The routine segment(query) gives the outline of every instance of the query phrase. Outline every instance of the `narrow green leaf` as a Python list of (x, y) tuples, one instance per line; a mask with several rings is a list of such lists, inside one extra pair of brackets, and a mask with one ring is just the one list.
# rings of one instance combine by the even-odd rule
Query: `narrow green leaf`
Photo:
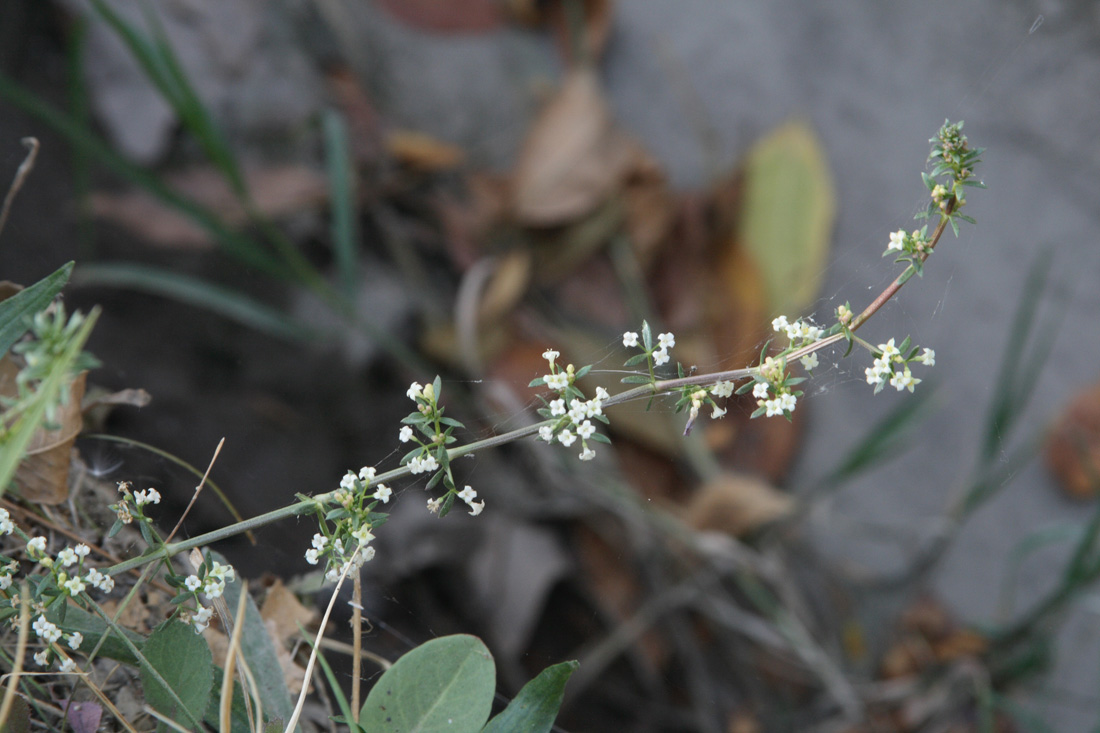
[(347, 297), (353, 297), (359, 277), (358, 270), (358, 246), (360, 241), (356, 214), (357, 191), (355, 173), (350, 163), (351, 158), (346, 126), (340, 113), (327, 108), (323, 114), (323, 126), (326, 162), (331, 204), (331, 237), (335, 263), (341, 288)]
[(422, 733), (477, 733), (488, 719), (495, 690), (495, 669), (492, 657), (482, 641), (470, 635), (455, 635), (435, 639), (423, 644), (402, 656), (378, 681), (371, 690), (361, 710), (359, 721), (362, 726), (373, 733), (408, 733), (414, 731)]
[(15, 342), (28, 330), (30, 319), (37, 313), (47, 307), (68, 281), (73, 269), (74, 263), (70, 261), (48, 276), (8, 298), (0, 303), (0, 357), (4, 356)]
[(546, 668), (534, 679), (527, 683), (503, 711), (492, 719), (485, 727), (481, 733), (547, 733), (552, 727), (563, 699), (565, 686), (569, 678), (579, 665), (577, 661), (568, 661)]
[[(265, 714), (290, 719), (294, 706), (273, 643), (255, 602), (249, 597), (246, 601), (244, 619), (235, 619), (235, 623), (244, 623), (241, 635), (241, 652), (248, 663), (257, 685)], [(231, 610), (237, 608), (241, 591), (241, 583), (238, 578), (227, 584), (224, 592), (226, 603)], [(214, 559), (228, 566), (228, 560), (214, 552)]]
[[(145, 643), (142, 652), (147, 662), (171, 689), (166, 690), (146, 666), (142, 665), (142, 678), (146, 701), (156, 710), (187, 727), (198, 727), (209, 702), (214, 678), (212, 655), (205, 639), (190, 626), (179, 621), (169, 620), (156, 629)], [(185, 706), (182, 711), (172, 694)]]
[(141, 265), (120, 263), (114, 264), (82, 265), (76, 272), (74, 284), (108, 286), (130, 289), (171, 298), (178, 301), (203, 308), (248, 327), (275, 337), (290, 341), (306, 341), (318, 338), (321, 334), (296, 322), (288, 316), (239, 292), (163, 269)]

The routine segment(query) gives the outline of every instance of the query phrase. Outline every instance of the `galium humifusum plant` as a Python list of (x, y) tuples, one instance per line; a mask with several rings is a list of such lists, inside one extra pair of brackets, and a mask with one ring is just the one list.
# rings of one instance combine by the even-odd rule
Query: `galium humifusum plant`
[[(504, 434), (460, 445), (454, 433), (464, 425), (445, 414), (440, 377), (425, 386), (414, 382), (406, 393), (414, 407), (397, 433), (398, 442), (410, 447), (396, 468), (383, 472), (370, 465), (344, 474), (336, 490), (314, 496), (298, 495), (298, 501), (285, 507), (196, 537), (174, 542), (157, 536), (146, 510), (161, 499), (154, 489), (132, 492), (127, 484), (120, 484), (116, 528), (134, 522), (151, 549), (142, 555), (105, 568), (92, 567), (87, 544), (49, 554), (45, 538), (25, 536), (5, 515), (0, 517), (0, 533), (19, 534), (25, 545), (24, 556), (35, 565), (30, 599), (22, 599), (14, 592), (13, 577), (21, 567), (13, 561), (0, 567), (0, 593), (10, 600), (4, 616), (14, 619), (18, 603), (29, 602), (35, 619), (32, 628), (41, 645), (34, 658), (43, 667), (58, 659), (60, 672), (80, 672), (71, 655), (82, 648), (80, 635), (63, 636), (63, 614), (56, 624), (45, 616), (51, 608), (64, 609), (70, 600), (93, 610), (99, 607), (89, 592), (110, 593), (116, 575), (149, 563), (158, 563), (177, 595), (173, 600), (179, 616), (201, 633), (213, 617), (212, 605), (233, 578), (233, 569), (205, 555), (194, 574), (178, 573), (170, 560), (180, 553), (295, 515), (314, 514), (319, 528), (305, 554), (308, 564), (323, 566), (327, 581), (339, 583), (376, 555), (371, 543), (388, 516), (382, 510), (396, 496), (389, 483), (408, 476), (427, 475), (427, 509), (442, 517), (460, 500), (474, 517), (487, 508), (472, 485), (459, 486), (452, 463), (456, 458), (528, 437), (575, 451), (582, 462), (595, 458), (595, 444), (611, 442), (597, 427), (608, 422), (605, 409), (634, 399), (676, 397), (676, 410), (687, 411), (686, 433), (706, 407), (712, 419), (721, 419), (728, 411), (723, 402), (735, 394), (752, 394), (757, 406), (751, 417), (790, 417), (804, 393), (798, 387), (807, 377), (793, 376), (789, 367), (797, 362), (808, 375), (818, 364), (818, 351), (846, 341), (846, 357), (856, 345), (870, 353), (872, 365), (865, 369), (866, 380), (877, 394), (887, 386), (912, 392), (920, 382), (911, 367), (933, 367), (935, 352), (912, 344), (909, 337), (873, 344), (856, 333), (914, 274), (919, 276), (948, 225), (957, 236), (960, 221), (974, 222), (963, 213), (966, 187), (983, 186), (973, 175), (983, 150), (970, 148), (961, 125), (946, 122), (932, 140), (931, 171), (922, 174), (930, 202), (916, 218), (928, 221), (919, 229), (891, 233), (884, 253), (906, 268), (858, 315), (848, 301), (836, 308), (832, 325), (819, 325), (807, 318), (776, 317), (771, 324), (781, 342), (776, 348), (766, 343), (756, 364), (739, 369), (706, 374), (686, 373), (682, 364), (669, 368), (676, 340), (671, 331), (654, 335), (648, 323), (622, 335), (623, 347), (638, 350), (624, 362), (627, 368), (642, 369), (621, 380), (632, 387), (614, 395), (598, 386), (587, 396), (582, 381), (592, 368), (561, 363), (558, 350), (546, 350), (547, 373), (534, 379), (529, 386), (541, 389), (540, 422)], [(38, 321), (41, 345), (52, 336), (63, 346), (73, 338), (77, 326), (56, 318)], [(50, 356), (42, 347), (20, 346), (30, 370), (41, 369)]]

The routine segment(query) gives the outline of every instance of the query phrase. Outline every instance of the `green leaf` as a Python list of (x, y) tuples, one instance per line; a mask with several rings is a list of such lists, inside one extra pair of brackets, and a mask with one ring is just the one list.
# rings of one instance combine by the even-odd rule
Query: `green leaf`
[[(294, 705), (287, 687), (275, 648), (255, 602), (249, 597), (246, 601), (240, 649), (255, 679), (265, 714), (286, 720), (291, 717)], [(241, 591), (241, 581), (236, 579), (225, 587), (224, 596), (227, 606), (232, 609), (237, 608)], [(230, 564), (222, 555), (214, 553), (213, 558), (225, 565)], [(242, 623), (242, 619), (236, 619), (235, 623)]]
[(816, 136), (804, 123), (794, 122), (783, 125), (755, 145), (748, 158), (745, 169), (745, 203), (742, 210), (741, 241), (763, 277), (771, 313), (796, 313), (805, 311), (816, 298), (824, 275), (835, 212), (835, 196), (830, 173)]
[(534, 679), (526, 684), (506, 708), (486, 725), (481, 733), (547, 733), (552, 727), (563, 699), (565, 686), (569, 678), (579, 665), (577, 661), (568, 661), (546, 668)]
[(402, 656), (378, 681), (371, 690), (362, 708), (359, 719), (360, 726), (374, 733), (477, 733), (489, 718), (495, 687), (495, 668), (491, 654), (482, 641), (470, 635), (455, 635), (435, 639), (423, 644)]
[(300, 324), (281, 312), (249, 297), (241, 292), (159, 268), (132, 264), (100, 264), (96, 265), (82, 265), (77, 271), (74, 282), (84, 285), (97, 285), (124, 288), (172, 298), (180, 302), (200, 307), (258, 331), (289, 341), (307, 341), (316, 339), (321, 333)]
[(37, 313), (47, 307), (69, 280), (74, 264), (70, 261), (50, 275), (10, 297), (0, 303), (0, 357), (6, 354), (10, 348), (29, 328), (31, 318)]
[[(209, 702), (214, 678), (212, 655), (205, 639), (190, 626), (179, 621), (169, 620), (156, 629), (145, 643), (142, 652), (147, 661), (169, 687), (166, 690), (146, 666), (142, 666), (142, 680), (147, 702), (155, 709), (182, 725), (198, 727)], [(171, 692), (185, 705), (181, 711)]]
[[(98, 657), (104, 657), (135, 666), (138, 664), (138, 659), (107, 625), (102, 619), (76, 606), (70, 606), (66, 612), (64, 622), (60, 621), (59, 609), (53, 609), (46, 615), (50, 621), (57, 624), (66, 634), (78, 632), (85, 638), (81, 651), (88, 651), (99, 645)], [(127, 637), (134, 646), (140, 649), (145, 643), (145, 638), (134, 632), (123, 630)], [(101, 645), (99, 639), (106, 637)]]
[(325, 145), (326, 166), (331, 202), (331, 236), (334, 259), (342, 291), (350, 298), (354, 295), (359, 277), (357, 270), (359, 239), (356, 211), (356, 175), (350, 164), (350, 154), (346, 124), (338, 112), (326, 108), (322, 116)]

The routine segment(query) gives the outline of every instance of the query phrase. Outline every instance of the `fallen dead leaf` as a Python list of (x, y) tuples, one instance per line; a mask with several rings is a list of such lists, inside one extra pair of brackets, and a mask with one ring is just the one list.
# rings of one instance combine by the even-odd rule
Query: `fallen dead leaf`
[(291, 590), (287, 588), (281, 579), (276, 579), (267, 590), (260, 608), (260, 615), (266, 624), (271, 624), (272, 639), (279, 645), (284, 645), (299, 638), (300, 634), (299, 626), (309, 628), (316, 620), (316, 609), (304, 606)]
[[(91, 209), (94, 215), (123, 227), (150, 243), (161, 247), (187, 249), (204, 249), (214, 246), (210, 234), (193, 220), (142, 190), (122, 194), (94, 193), (90, 196)], [(323, 175), (306, 166), (288, 165), (245, 170), (245, 179), (256, 211), (267, 217), (276, 219), (304, 210), (318, 207), (327, 200), (327, 184)], [(243, 226), (249, 219), (249, 214), (222, 175), (211, 167), (203, 166), (164, 176), (165, 183), (173, 190), (209, 209), (231, 227)]]
[(450, 170), (462, 164), (465, 158), (465, 152), (456, 146), (446, 143), (424, 133), (406, 130), (393, 130), (386, 135), (386, 147), (388, 152), (400, 163), (420, 171), (435, 172)]
[[(66, 402), (60, 406), (55, 417), (56, 423), (51, 430), (44, 425), (36, 431), (26, 449), (26, 454), (15, 473), (14, 482), (22, 497), (32, 503), (55, 505), (62, 503), (68, 498), (69, 488), (68, 479), (72, 456), (72, 449), (76, 439), (83, 427), (81, 404), (85, 387), (86, 372), (82, 372), (74, 378), (67, 388)], [(0, 359), (0, 396), (15, 397), (18, 392), (15, 379), (21, 367), (10, 352)]]
[(569, 72), (557, 93), (542, 111), (532, 126), (521, 151), (513, 183), (512, 210), (519, 223), (532, 226), (553, 226), (575, 220), (594, 210), (621, 186), (635, 159), (637, 151), (635, 144), (614, 125), (609, 108), (603, 96), (595, 70), (585, 67)]
[(1053, 427), (1046, 444), (1046, 463), (1064, 491), (1076, 499), (1090, 499), (1095, 497), (1100, 490), (1100, 383), (1076, 393)]
[(722, 474), (704, 485), (691, 499), (686, 509), (686, 522), (699, 530), (720, 531), (737, 537), (741, 537), (790, 514), (794, 507), (794, 499), (762, 481), (746, 475)]

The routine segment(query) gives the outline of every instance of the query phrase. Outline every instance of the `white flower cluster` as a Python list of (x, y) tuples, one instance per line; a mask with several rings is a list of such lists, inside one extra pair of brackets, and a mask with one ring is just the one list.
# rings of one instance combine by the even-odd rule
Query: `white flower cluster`
[[(63, 634), (60, 628), (51, 622), (42, 614), (33, 622), (32, 628), (38, 637), (50, 646), (34, 654), (34, 661), (40, 666), (44, 667), (49, 664), (51, 647), (60, 640)], [(81, 632), (74, 632), (65, 637), (71, 650), (78, 650), (84, 640)], [(59, 671), (66, 673), (76, 671), (76, 666), (72, 659), (60, 653), (62, 660)]]
[(352, 533), (357, 542), (354, 548), (346, 548), (342, 538), (331, 539), (319, 533), (314, 534), (311, 549), (306, 551), (306, 560), (311, 564), (317, 564), (322, 557), (329, 556), (328, 569), (325, 576), (326, 581), (335, 582), (346, 569), (349, 574), (375, 557), (376, 549), (368, 544), (374, 537), (369, 526), (364, 525)]
[[(44, 536), (37, 536), (27, 541), (26, 550), (28, 556), (55, 574), (57, 585), (71, 596), (77, 596), (86, 590), (87, 584), (109, 593), (114, 587), (113, 579), (94, 568), (90, 568), (85, 576), (80, 576), (79, 571), (83, 569), (85, 558), (90, 554), (90, 548), (87, 544), (81, 543), (72, 548), (67, 547), (62, 549), (54, 559), (46, 555), (47, 541)], [(0, 590), (5, 590), (11, 586), (13, 573), (18, 567), (14, 563), (0, 569)], [(76, 572), (71, 574), (64, 569), (77, 565)]]
[[(669, 362), (670, 358), (668, 351), (675, 346), (675, 337), (672, 332), (658, 334), (658, 342), (659, 348), (652, 353), (655, 366), (661, 366)], [(627, 348), (639, 346), (640, 342), (638, 333), (634, 332), (625, 332), (623, 335), (623, 345)]]
[(797, 402), (797, 395), (791, 392), (788, 387), (783, 360), (768, 356), (759, 368), (759, 373), (763, 381), (757, 380), (753, 387), (753, 395), (757, 402), (759, 408), (763, 408), (765, 417), (788, 415), (795, 410)]
[(203, 578), (193, 574), (188, 576), (184, 582), (184, 586), (188, 591), (193, 593), (201, 591), (209, 599), (215, 599), (223, 595), (226, 583), (235, 580), (235, 570), (230, 566), (224, 565), (217, 561), (213, 561), (211, 568)]
[[(781, 315), (772, 320), (772, 327), (775, 332), (784, 332), (792, 347), (799, 348), (818, 341), (825, 333), (824, 329), (814, 324), (808, 319), (799, 319), (791, 324), (785, 315)], [(818, 358), (816, 352), (802, 358), (801, 363), (806, 370), (810, 371), (818, 365)]]
[(552, 373), (544, 376), (543, 381), (547, 386), (559, 393), (559, 397), (549, 402), (548, 407), (551, 417), (556, 419), (554, 423), (542, 425), (539, 429), (539, 438), (551, 444), (555, 439), (565, 447), (573, 445), (579, 437), (582, 445), (582, 450), (578, 457), (583, 461), (592, 460), (596, 454), (588, 443), (597, 430), (591, 419), (603, 415), (603, 402), (610, 398), (610, 394), (601, 386), (596, 387), (596, 396), (592, 399), (582, 400), (575, 397), (570, 399), (567, 408), (566, 401), (574, 373), (574, 367), (570, 363), (564, 371), (556, 370), (555, 361), (560, 354), (554, 350), (547, 350), (542, 356), (548, 360)]
[(876, 395), (888, 383), (899, 391), (907, 389), (911, 392), (922, 380), (913, 376), (909, 367), (909, 361), (916, 361), (928, 366), (935, 366), (935, 351), (924, 347), (922, 354), (907, 359), (891, 338), (887, 343), (877, 345), (881, 355), (874, 360), (873, 366), (865, 369), (867, 383), (874, 386)]
[(11, 519), (9, 513), (6, 509), (0, 508), (0, 535), (6, 536), (11, 534), (15, 531), (15, 527), (14, 523)]

